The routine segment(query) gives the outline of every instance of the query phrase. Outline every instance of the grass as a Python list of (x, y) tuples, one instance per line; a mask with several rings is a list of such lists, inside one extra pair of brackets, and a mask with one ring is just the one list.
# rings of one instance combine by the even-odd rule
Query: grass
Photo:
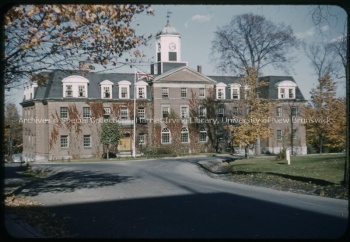
[(229, 164), (227, 168), (228, 171), (232, 171), (240, 173), (250, 173), (271, 174), (283, 176), (287, 178), (290, 177), (302, 179), (306, 180), (309, 179), (323, 181), (327, 183), (340, 184), (343, 180), (344, 174), (345, 154), (333, 154), (331, 155), (300, 156), (291, 157), (291, 163), (289, 166), (285, 160), (276, 161), (275, 157), (260, 158), (256, 158), (245, 160), (237, 160)]

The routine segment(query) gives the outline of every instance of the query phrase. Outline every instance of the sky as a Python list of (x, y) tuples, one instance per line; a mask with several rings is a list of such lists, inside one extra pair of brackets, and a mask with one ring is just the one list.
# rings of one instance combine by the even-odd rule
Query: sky
[[(337, 6), (331, 6), (331, 12), (335, 17), (331, 18), (330, 22), (321, 26), (322, 34), (317, 31), (309, 13), (309, 6), (305, 5), (244, 5), (153, 5), (150, 7), (156, 11), (154, 16), (143, 14), (137, 15), (133, 21), (137, 34), (144, 34), (147, 36), (152, 33), (154, 37), (167, 23), (167, 11), (171, 12), (169, 19), (171, 26), (175, 27), (181, 36), (182, 60), (188, 62), (188, 66), (196, 70), (198, 64), (202, 66), (202, 73), (206, 75), (222, 75), (222, 73), (216, 71), (214, 66), (209, 57), (211, 49), (211, 44), (214, 38), (214, 33), (218, 28), (230, 22), (232, 18), (236, 15), (247, 13), (251, 13), (265, 16), (265, 18), (277, 24), (284, 22), (285, 25), (290, 25), (298, 39), (308, 43), (326, 41), (331, 41), (342, 35), (347, 15), (344, 9)], [(302, 48), (294, 53), (297, 58), (296, 63), (292, 66), (293, 70), (289, 73), (269, 68), (263, 70), (263, 74), (274, 76), (284, 75), (293, 76), (305, 98), (310, 99), (310, 91), (316, 85), (317, 77), (314, 73), (313, 69)], [(154, 38), (149, 45), (139, 49), (150, 59), (154, 60), (155, 53)], [(23, 94), (23, 90), (12, 91), (13, 93), (11, 100), (17, 104), (22, 101)], [(338, 80), (338, 88), (337, 92), (338, 96), (345, 96), (345, 79)], [(125, 72), (132, 73), (135, 71), (129, 67), (115, 69), (114, 72)], [(145, 71), (149, 71), (149, 63), (139, 67)]]

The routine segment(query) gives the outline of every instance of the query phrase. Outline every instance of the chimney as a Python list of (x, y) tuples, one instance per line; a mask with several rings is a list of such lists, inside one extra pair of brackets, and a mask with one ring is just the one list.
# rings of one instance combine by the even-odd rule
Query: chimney
[(80, 61), (79, 64), (79, 70), (87, 71), (92, 70), (94, 70), (95, 69), (93, 65), (89, 62), (85, 61)]
[(202, 73), (202, 67), (203, 66), (199, 65), (197, 67), (197, 72)]

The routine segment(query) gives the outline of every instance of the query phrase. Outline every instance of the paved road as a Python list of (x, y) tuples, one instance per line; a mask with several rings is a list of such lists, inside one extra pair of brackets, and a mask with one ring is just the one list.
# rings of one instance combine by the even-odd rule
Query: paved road
[(83, 238), (336, 238), (343, 235), (347, 229), (348, 207), (348, 201), (303, 195), (244, 185), (222, 180), (210, 178), (199, 169), (196, 163), (201, 160), (214, 159), (207, 157), (192, 158), (92, 163), (36, 164), (34, 168), (48, 167), (54, 171), (51, 176), (24, 188), (20, 193), (43, 203), (60, 215), (69, 218), (69, 225), (71, 230)]

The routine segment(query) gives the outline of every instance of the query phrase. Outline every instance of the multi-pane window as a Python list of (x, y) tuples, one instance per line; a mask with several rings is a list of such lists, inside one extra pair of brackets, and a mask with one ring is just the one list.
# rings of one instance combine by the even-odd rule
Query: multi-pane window
[(139, 134), (138, 137), (138, 143), (141, 144), (145, 144), (145, 134)]
[(63, 148), (67, 148), (69, 143), (68, 142), (68, 135), (61, 135), (60, 138), (60, 147)]
[(292, 139), (297, 139), (297, 129), (293, 129), (292, 134)]
[(171, 140), (170, 139), (170, 130), (167, 128), (163, 128), (161, 132), (161, 143), (164, 144), (169, 144)]
[(206, 108), (204, 106), (200, 106), (199, 109), (199, 117), (201, 118), (205, 118), (206, 116)]
[(181, 98), (186, 98), (187, 96), (187, 88), (181, 88)]
[(124, 99), (129, 97), (128, 94), (128, 87), (121, 87), (121, 98), (125, 98)]
[(219, 107), (217, 113), (219, 118), (225, 117), (224, 116), (224, 107)]
[(162, 117), (163, 119), (168, 117), (170, 112), (170, 107), (168, 106), (162, 106)]
[(290, 88), (289, 90), (288, 88), (288, 97), (289, 99), (293, 99), (295, 95), (294, 94), (294, 88)]
[(185, 127), (184, 126), (181, 130), (181, 143), (188, 143), (189, 141), (189, 133), (187, 128)]
[(278, 117), (282, 117), (282, 107), (276, 107), (276, 116)]
[(282, 138), (282, 130), (277, 130), (277, 138), (276, 136), (277, 140), (281, 140)]
[(232, 88), (232, 99), (239, 99), (239, 89), (237, 88)]
[(296, 117), (297, 115), (298, 108), (294, 106), (291, 108), (291, 113), (292, 117)]
[(73, 95), (72, 89), (72, 85), (66, 85), (66, 97), (72, 97)]
[(184, 119), (188, 118), (189, 113), (188, 109), (189, 110), (188, 106), (181, 106), (181, 118)]
[(223, 88), (219, 88), (217, 94), (217, 96), (218, 94), (217, 99), (224, 99), (224, 89)]
[(60, 118), (63, 119), (67, 119), (68, 117), (68, 107), (60, 107)]
[(203, 98), (204, 96), (205, 98), (205, 88), (199, 88), (199, 97)]
[(145, 120), (145, 110), (142, 106), (141, 108), (138, 108), (137, 112), (137, 116), (141, 123), (142, 122)]
[(146, 94), (145, 87), (138, 87), (138, 98), (146, 98)]
[(86, 96), (85, 93), (85, 86), (83, 85), (79, 85), (78, 88), (78, 97), (85, 97)]
[(83, 138), (83, 146), (86, 147), (91, 147), (91, 136), (89, 135), (84, 135)]
[(90, 108), (91, 107), (83, 107), (83, 119), (89, 119), (91, 117)]
[(162, 89), (162, 98), (169, 98), (169, 89), (164, 87)]
[(285, 92), (285, 88), (280, 88), (280, 98), (282, 99), (286, 98)]
[(206, 132), (205, 128), (201, 127), (203, 128), (200, 128), (199, 137), (199, 141), (202, 142), (206, 142), (207, 140), (207, 130)]
[(127, 120), (128, 118), (128, 108), (126, 107), (121, 107), (120, 112), (120, 119), (123, 120)]
[(238, 114), (238, 107), (233, 107), (233, 108), (232, 112), (233, 116), (237, 116)]
[(112, 110), (108, 107), (104, 107), (103, 110), (104, 119), (105, 117), (106, 119), (110, 117), (111, 111)]
[(106, 98), (110, 98), (111, 96), (110, 89), (109, 85), (108, 87), (104, 86), (106, 87), (103, 87), (103, 97)]

